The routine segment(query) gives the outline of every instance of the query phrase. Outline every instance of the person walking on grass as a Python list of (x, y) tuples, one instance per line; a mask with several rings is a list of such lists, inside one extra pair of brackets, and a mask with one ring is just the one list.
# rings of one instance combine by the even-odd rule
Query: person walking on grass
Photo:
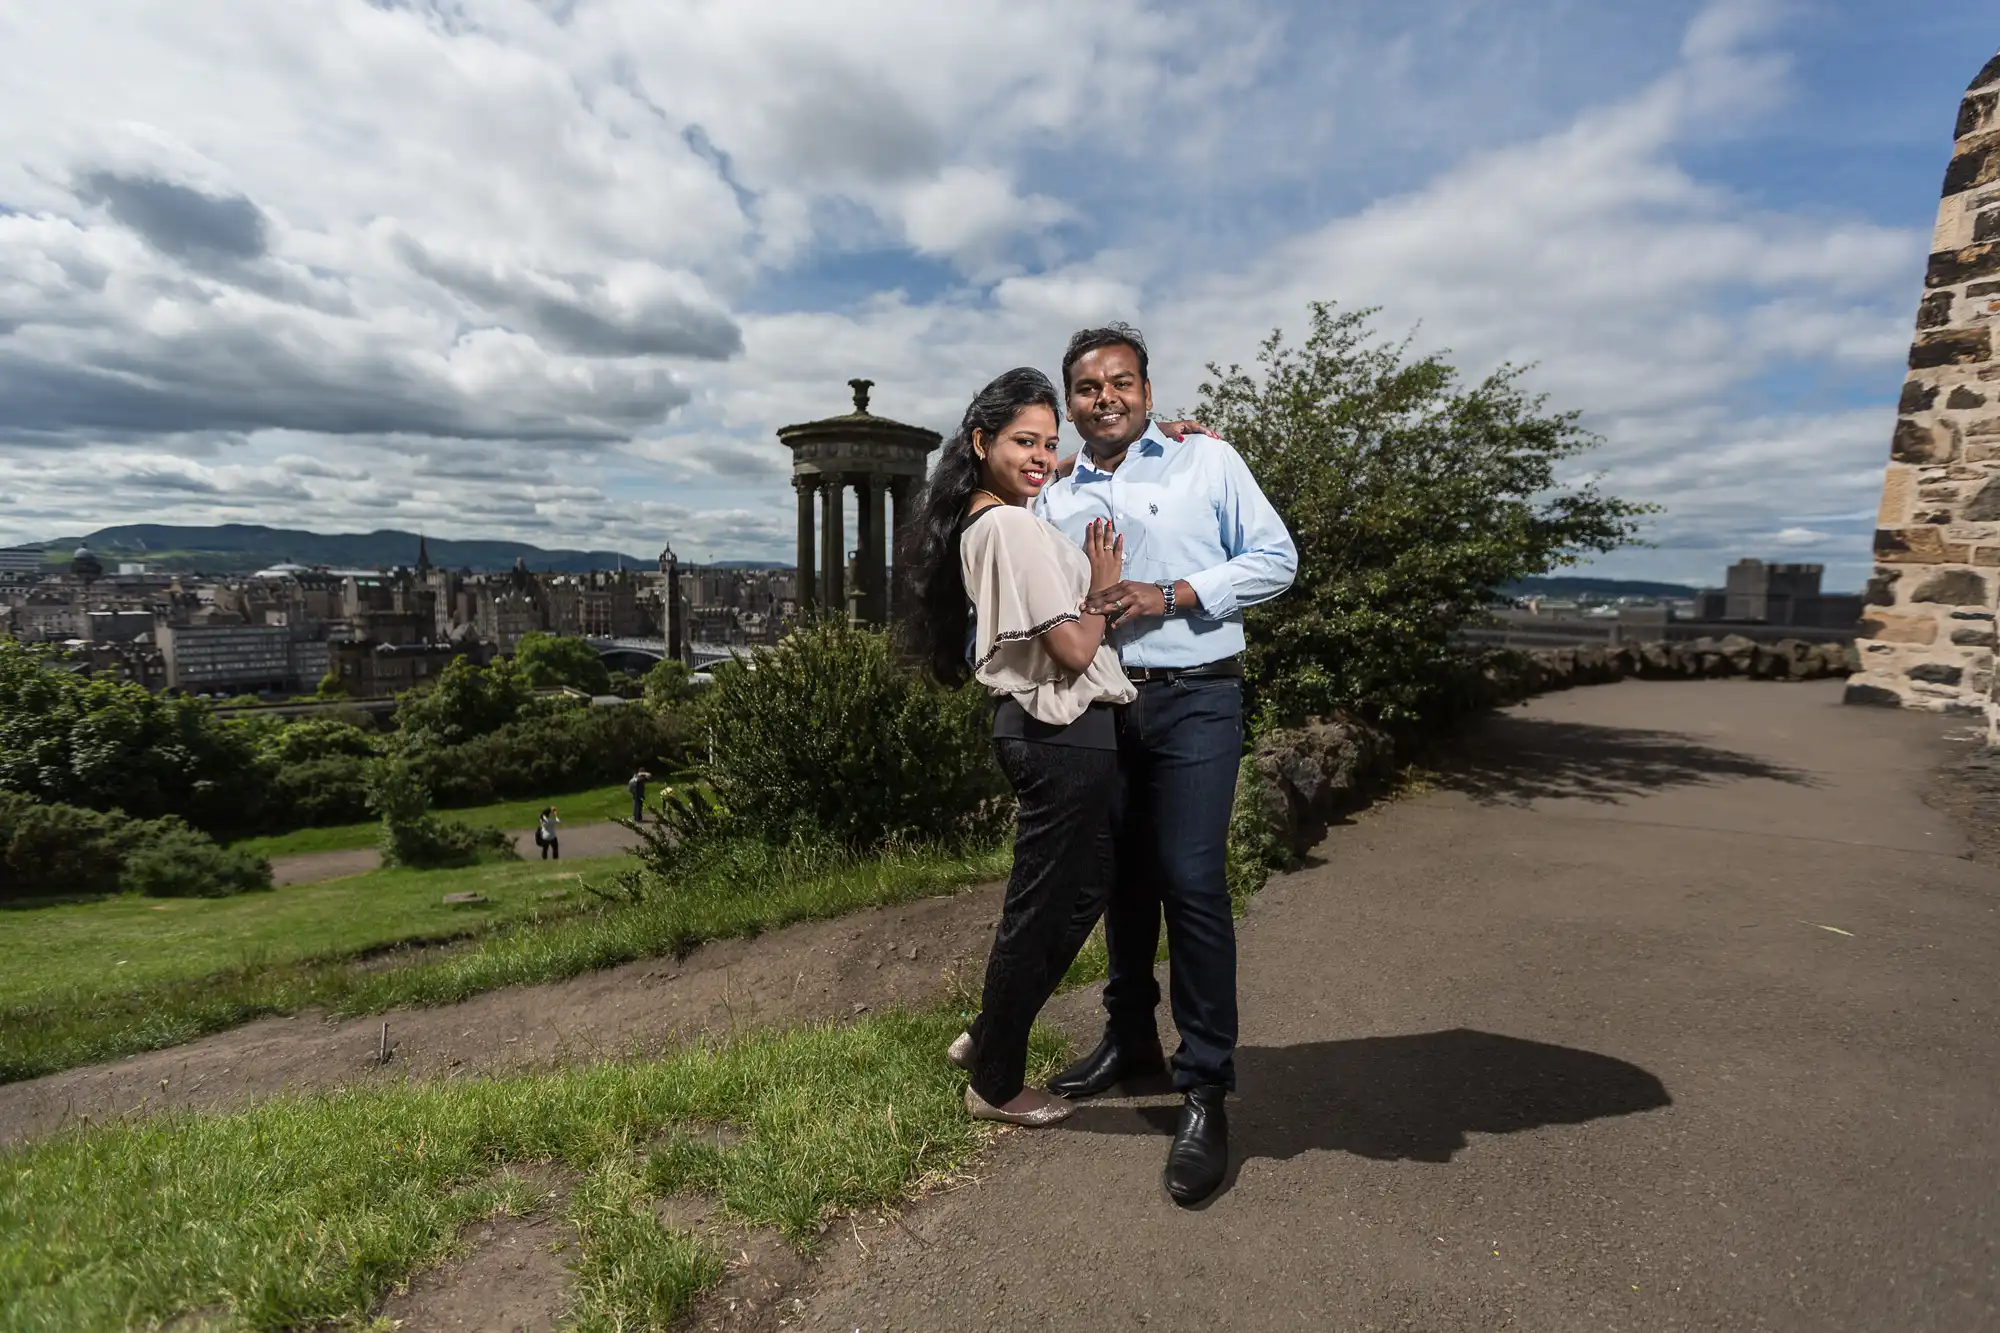
[(1041, 372), (1022, 367), (1002, 375), (978, 392), (943, 451), (904, 534), (897, 566), (907, 581), (905, 635), (938, 679), (954, 686), (975, 678), (996, 700), (991, 728), (998, 762), (1019, 802), (1014, 861), (984, 980), (981, 1013), (948, 1054), (971, 1075), (964, 1101), (972, 1117), (1035, 1127), (1056, 1123), (1070, 1114), (1070, 1102), (1024, 1085), (1030, 1028), (1074, 957), (1066, 938), (1080, 900), (1105, 897), (1105, 877), (1118, 758), (1112, 708), (1136, 696), (1106, 638), (1106, 616), (1085, 601), (1119, 585), (1122, 544), (1107, 520), (1084, 524), (1081, 550), (1028, 507), (1055, 476), (1059, 402), (1054, 386)]
[(554, 806), (544, 808), (540, 815), (536, 832), (536, 842), (541, 851), (541, 860), (560, 859), (558, 831), (561, 823)]
[(1075, 333), (1062, 360), (1066, 407), (1084, 442), (1069, 472), (1041, 490), (1036, 512), (1087, 550), (1100, 523), (1112, 522), (1124, 538), (1125, 576), (1112, 587), (1093, 587), (1084, 611), (1108, 615), (1109, 637), (1138, 697), (1118, 714), (1114, 857), (1108, 904), (1085, 895), (1073, 917), (1066, 950), (1078, 949), (1102, 911), (1109, 954), (1105, 1032), (1097, 1049), (1049, 1082), (1053, 1093), (1083, 1099), (1166, 1067), (1155, 1018), (1160, 996), (1153, 972), (1162, 918), (1168, 935), (1171, 1011), (1181, 1042), (1172, 1059), (1172, 1082), (1185, 1099), (1165, 1169), (1165, 1185), (1177, 1202), (1195, 1204), (1219, 1188), (1228, 1168), (1225, 1098), (1233, 1086), (1237, 1032), (1236, 943), (1224, 865), (1227, 832), (1243, 748), (1242, 694), (1243, 608), (1275, 598), (1292, 584), (1299, 557), (1283, 521), (1234, 449), (1189, 423), (1154, 426), (1146, 344), (1137, 329), (1118, 324)]
[(651, 775), (646, 770), (639, 770), (634, 773), (626, 786), (632, 801), (632, 822), (636, 824), (644, 822), (645, 813), (645, 799), (646, 785)]

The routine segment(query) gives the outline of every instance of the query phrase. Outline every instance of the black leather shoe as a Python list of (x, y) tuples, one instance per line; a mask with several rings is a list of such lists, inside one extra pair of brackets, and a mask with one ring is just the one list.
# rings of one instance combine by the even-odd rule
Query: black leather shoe
[(1189, 1090), (1165, 1167), (1165, 1184), (1172, 1198), (1184, 1207), (1198, 1204), (1213, 1194), (1226, 1178), (1228, 1163), (1226, 1089), (1218, 1085), (1205, 1085)]
[(1156, 1036), (1143, 1042), (1122, 1042), (1108, 1033), (1090, 1055), (1074, 1063), (1050, 1080), (1048, 1088), (1051, 1093), (1070, 1099), (1081, 1099), (1097, 1096), (1128, 1079), (1161, 1073), (1165, 1068), (1165, 1060)]

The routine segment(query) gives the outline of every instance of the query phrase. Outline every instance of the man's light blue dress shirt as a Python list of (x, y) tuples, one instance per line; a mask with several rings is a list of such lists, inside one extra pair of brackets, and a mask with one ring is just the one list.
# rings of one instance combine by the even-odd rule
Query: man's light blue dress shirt
[(1199, 597), (1200, 607), (1168, 618), (1145, 618), (1112, 633), (1123, 664), (1134, 667), (1192, 667), (1230, 657), (1244, 649), (1241, 609), (1276, 597), (1291, 585), (1297, 570), (1297, 551), (1289, 532), (1236, 451), (1221, 440), (1193, 434), (1174, 442), (1151, 423), (1113, 473), (1093, 467), (1086, 449), (1070, 475), (1046, 487), (1035, 510), (1080, 545), (1092, 519), (1110, 518), (1125, 540), (1124, 578), (1158, 584), (1184, 579)]

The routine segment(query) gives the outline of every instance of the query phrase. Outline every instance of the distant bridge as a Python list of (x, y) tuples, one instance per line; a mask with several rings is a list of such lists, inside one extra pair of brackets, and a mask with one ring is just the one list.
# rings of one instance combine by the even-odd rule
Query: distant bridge
[[(665, 638), (587, 637), (585, 641), (614, 669), (637, 669), (643, 671), (666, 657), (666, 643)], [(751, 648), (699, 643), (689, 645), (690, 666), (696, 671), (736, 657), (751, 655), (755, 650)]]

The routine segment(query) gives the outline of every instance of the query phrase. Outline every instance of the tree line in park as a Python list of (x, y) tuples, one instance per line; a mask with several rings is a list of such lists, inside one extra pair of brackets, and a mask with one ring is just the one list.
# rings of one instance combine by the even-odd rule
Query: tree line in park
[[(139, 888), (166, 894), (224, 893), (269, 885), (268, 866), (217, 845), (218, 839), (385, 818), (394, 837), (384, 849), (393, 863), (448, 863), (473, 858), (490, 842), (427, 817), (433, 803), (461, 807), (623, 781), (638, 767), (678, 768), (685, 756), (687, 672), (673, 663), (654, 673), (645, 702), (600, 709), (572, 696), (540, 696), (548, 657), (567, 657), (566, 647), (531, 649), (526, 666), (507, 658), (483, 668), (458, 658), (432, 684), (401, 696), (390, 732), (361, 712), (295, 721), (216, 708), (192, 698), (152, 695), (139, 685), (70, 673), (53, 654), (0, 640), (0, 896)], [(146, 874), (145, 868), (170, 853), (178, 875)]]
[[(707, 794), (681, 797), (646, 844), (630, 890), (731, 839), (823, 842), (858, 851), (901, 841), (989, 837), (1004, 824), (1003, 787), (989, 757), (983, 696), (934, 686), (898, 652), (889, 635), (822, 620), (805, 626), (749, 668), (724, 663), (713, 688), (695, 695), (677, 663), (646, 678), (642, 706), (601, 709), (535, 697), (536, 683), (566, 683), (603, 693), (603, 668), (579, 641), (544, 640), (484, 669), (462, 659), (399, 702), (393, 732), (380, 735), (350, 720), (226, 721), (205, 704), (55, 670), (23, 647), (0, 643), (0, 868), (15, 885), (49, 843), (29, 830), (51, 810), (162, 821), (198, 836), (347, 822), (402, 808), (421, 824), (427, 809), (572, 789), (621, 779), (639, 767), (679, 767), (697, 736)], [(1478, 704), (1479, 671), (1456, 632), (1501, 586), (1631, 542), (1645, 510), (1565, 471), (1595, 441), (1573, 413), (1552, 411), (1511, 366), (1468, 384), (1438, 355), (1412, 357), (1409, 345), (1376, 338), (1367, 312), (1314, 304), (1302, 344), (1272, 334), (1253, 369), (1212, 366), (1192, 414), (1234, 444), (1286, 519), (1300, 550), (1298, 578), (1286, 597), (1248, 611), (1247, 702), (1256, 734), (1316, 716), (1350, 715), (1395, 729), (1436, 724)]]

